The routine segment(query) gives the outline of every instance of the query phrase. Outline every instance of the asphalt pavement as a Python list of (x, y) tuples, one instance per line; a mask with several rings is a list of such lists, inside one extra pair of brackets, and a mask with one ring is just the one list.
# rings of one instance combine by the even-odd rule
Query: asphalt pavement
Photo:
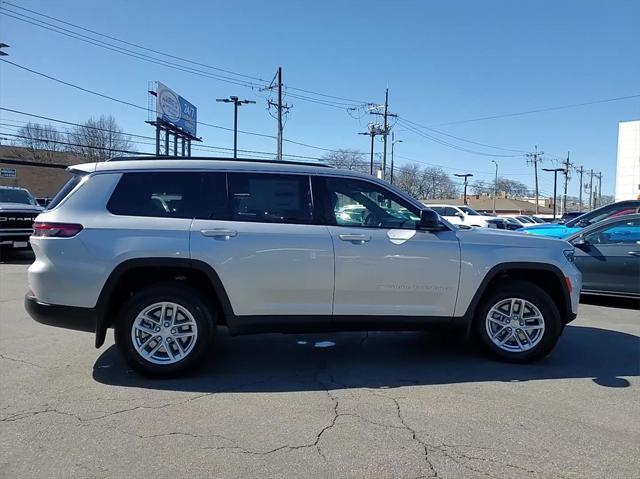
[(94, 349), (92, 334), (55, 329), (33, 322), (23, 309), (28, 254), (0, 263), (0, 477), (13, 478), (317, 478), (484, 478), (627, 478), (640, 477), (640, 313), (630, 302), (600, 301), (582, 304), (578, 319), (567, 327), (554, 352), (543, 361), (523, 366), (491, 361), (456, 336), (432, 333), (350, 333), (307, 335), (263, 335), (231, 337), (222, 328), (204, 367), (185, 379), (149, 380), (127, 369), (113, 345), (112, 332), (101, 350)]

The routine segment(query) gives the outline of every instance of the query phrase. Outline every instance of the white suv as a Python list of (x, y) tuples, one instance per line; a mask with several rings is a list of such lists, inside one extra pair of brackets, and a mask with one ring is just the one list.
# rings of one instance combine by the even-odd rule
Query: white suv
[(489, 227), (489, 220), (495, 219), (495, 216), (483, 215), (468, 206), (459, 206), (430, 204), (426, 206), (437, 212), (442, 217), (453, 224), (460, 224), (468, 226)]
[(96, 348), (103, 344), (108, 327), (114, 327), (116, 344), (132, 367), (147, 375), (170, 375), (190, 370), (210, 346), (217, 325), (227, 326), (232, 333), (337, 331), (344, 330), (417, 330), (441, 323), (462, 328), (498, 357), (515, 361), (533, 360), (549, 354), (565, 325), (576, 317), (582, 275), (573, 264), (573, 248), (565, 241), (485, 229), (459, 230), (398, 189), (372, 177), (319, 165), (241, 160), (156, 158), (152, 160), (136, 158), (71, 167), (74, 176), (53, 201), (52, 206), (37, 218), (31, 240), (37, 260), (29, 267), (29, 291), (24, 302), (32, 318), (46, 324), (95, 332)]

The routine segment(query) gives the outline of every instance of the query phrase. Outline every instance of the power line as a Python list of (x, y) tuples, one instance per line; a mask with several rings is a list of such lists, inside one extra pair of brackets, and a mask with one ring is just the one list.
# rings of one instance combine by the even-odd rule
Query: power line
[(498, 154), (482, 152), (466, 148), (459, 145), (456, 145), (436, 137), (430, 135), (412, 126), (405, 120), (400, 119), (399, 121), (410, 131), (424, 138), (445, 146), (461, 151), (477, 155), (484, 156), (493, 157), (512, 158), (525, 156), (521, 154), (517, 155)]
[(629, 95), (617, 97), (597, 100), (571, 104), (528, 110), (519, 112), (502, 114), (455, 121), (434, 124), (430, 126), (445, 126), (468, 123), (503, 118), (527, 115), (532, 114), (573, 108), (597, 104), (640, 98), (640, 94)]
[[(1, 57), (0, 60), (21, 69), (64, 85), (77, 89), (81, 91), (120, 103), (141, 110), (148, 111), (148, 107), (142, 106), (82, 87), (78, 85), (68, 82), (7, 60)], [(302, 146), (327, 151), (333, 151), (335, 149), (325, 148), (293, 140), (284, 139), (283, 141)], [(273, 139), (277, 136), (243, 130), (238, 130), (239, 133), (255, 136)], [(232, 131), (234, 129), (201, 121), (196, 124), (226, 131)]]
[(70, 22), (41, 13), (12, 3), (5, 0), (3, 3), (14, 7), (57, 22), (106, 38), (131, 46), (154, 53), (159, 54), (185, 62), (208, 68), (230, 74), (255, 80), (259, 81), (266, 82), (264, 79), (257, 77), (235, 72), (217, 67), (198, 62), (156, 50), (137, 44), (95, 31)]
[(407, 119), (403, 117), (401, 119), (411, 124), (417, 128), (424, 129), (432, 132), (438, 134), (469, 143), (499, 150), (515, 152), (522, 153), (527, 153), (526, 150), (515, 149), (496, 146), (479, 142), (472, 140), (467, 139), (434, 129)]
[[(256, 76), (248, 75), (221, 68), (157, 50), (110, 35), (104, 34), (88, 28), (5, 1), (3, 5), (8, 5), (77, 29), (142, 50), (202, 67), (240, 77), (261, 82), (262, 86), (251, 81), (214, 74), (131, 50), (82, 34), (25, 14), (8, 9), (4, 6), (0, 6), (5, 11), (0, 13), (23, 22), (100, 47), (121, 53), (143, 60), (161, 64), (166, 67), (175, 68), (191, 73), (204, 75), (220, 81), (224, 81), (251, 88), (255, 88), (266, 85), (267, 80)], [(288, 86), (289, 89), (317, 96), (341, 101), (324, 100), (311, 98), (304, 95), (291, 93), (291, 96), (299, 99), (342, 109), (342, 105), (354, 106), (366, 102), (328, 94), (292, 86)]]

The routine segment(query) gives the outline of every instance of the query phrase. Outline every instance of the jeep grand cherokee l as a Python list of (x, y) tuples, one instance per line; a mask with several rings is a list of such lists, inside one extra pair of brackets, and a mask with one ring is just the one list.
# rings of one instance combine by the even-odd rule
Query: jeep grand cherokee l
[(107, 328), (114, 327), (117, 346), (131, 366), (146, 375), (172, 375), (190, 370), (211, 344), (217, 325), (228, 327), (232, 333), (368, 330), (419, 330), (438, 322), (462, 328), (498, 358), (521, 362), (543, 357), (553, 349), (565, 324), (576, 317), (581, 276), (573, 263), (573, 248), (565, 241), (486, 229), (457, 229), (404, 192), (376, 178), (325, 166), (263, 161), (207, 159), (134, 158), (72, 167), (75, 178), (36, 221), (32, 243), (36, 258), (30, 269), (26, 307), (32, 317), (41, 323), (94, 332), (96, 348), (103, 344)]

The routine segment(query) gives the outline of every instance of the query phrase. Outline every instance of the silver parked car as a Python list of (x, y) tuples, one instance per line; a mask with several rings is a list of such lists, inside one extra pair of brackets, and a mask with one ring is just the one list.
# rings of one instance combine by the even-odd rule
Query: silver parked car
[(576, 317), (582, 276), (573, 263), (573, 247), (563, 241), (487, 229), (458, 229), (403, 192), (377, 178), (324, 166), (281, 162), (204, 159), (136, 158), (71, 167), (75, 177), (37, 220), (32, 242), (36, 258), (28, 273), (30, 290), (24, 302), (31, 316), (42, 323), (95, 332), (96, 347), (103, 345), (107, 328), (115, 327), (116, 344), (132, 367), (148, 375), (167, 375), (188, 371), (206, 352), (217, 326), (227, 326), (233, 333), (362, 330), (417, 330), (436, 323), (463, 328), (461, 338), (472, 334), (497, 357), (520, 362), (543, 357), (552, 350), (565, 325)]

